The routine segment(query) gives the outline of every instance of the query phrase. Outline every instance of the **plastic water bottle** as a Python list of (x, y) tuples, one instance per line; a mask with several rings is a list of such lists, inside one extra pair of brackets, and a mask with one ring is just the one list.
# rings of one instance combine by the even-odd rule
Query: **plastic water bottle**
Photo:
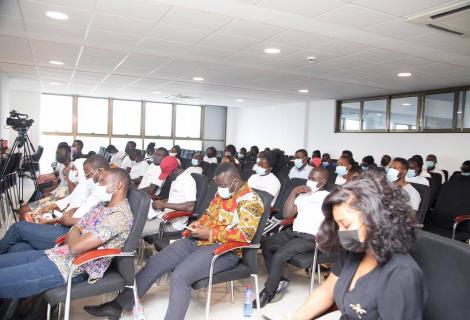
[(250, 284), (247, 284), (244, 293), (244, 317), (251, 317), (253, 313), (253, 306), (252, 308), (253, 301), (253, 297), (254, 295)]
[(133, 320), (144, 320), (146, 319), (145, 316), (143, 305), (139, 302), (134, 306), (133, 311)]

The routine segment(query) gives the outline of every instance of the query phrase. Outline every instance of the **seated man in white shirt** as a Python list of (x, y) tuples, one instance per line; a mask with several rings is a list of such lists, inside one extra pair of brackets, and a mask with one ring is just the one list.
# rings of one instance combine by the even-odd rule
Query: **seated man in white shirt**
[(300, 149), (296, 151), (294, 161), (294, 167), (292, 167), (289, 173), (289, 178), (291, 179), (295, 178), (308, 179), (309, 175), (310, 172), (312, 168), (307, 162), (308, 158), (308, 154), (306, 150), (304, 149)]
[[(283, 270), (287, 262), (296, 255), (312, 251), (315, 245), (315, 236), (324, 218), (321, 208), (324, 200), (330, 192), (324, 190), (329, 176), (328, 170), (324, 168), (313, 168), (310, 173), (306, 185), (299, 186), (293, 189), (284, 205), (283, 214), (285, 218), (288, 218), (297, 215), (294, 221), (292, 230), (284, 230), (267, 238), (262, 241), (261, 246), (268, 274), (264, 289), (260, 294), (260, 307), (262, 308), (268, 303), (272, 301), (274, 297), (284, 291), (287, 287), (289, 280), (282, 277)], [(252, 306), (256, 307), (255, 301)]]
[(193, 157), (191, 161), (191, 166), (186, 169), (186, 172), (190, 173), (196, 173), (202, 175), (207, 169), (208, 163), (204, 161), (203, 162), (203, 157), (202, 152), (196, 152)]
[(159, 147), (155, 152), (153, 159), (153, 163), (150, 164), (145, 172), (143, 177), (138, 187), (138, 189), (142, 190), (151, 196), (157, 193), (157, 192), (162, 185), (164, 181), (159, 179), (161, 172), (160, 164), (163, 158), (164, 158), (170, 154), (167, 149), (163, 147)]
[(231, 144), (230, 144), (226, 146), (224, 150), (224, 155), (227, 156), (231, 156), (233, 158), (236, 165), (239, 166), (239, 161), (236, 157), (237, 151), (235, 146)]
[(111, 157), (110, 162), (109, 160), (110, 165), (113, 165), (117, 167), (121, 167), (122, 163), (123, 160), (126, 155), (124, 152), (120, 151), (113, 145), (109, 145), (106, 149), (106, 153), (107, 153), (112, 156)]
[[(167, 213), (175, 210), (182, 211), (193, 211), (195, 206), (197, 189), (195, 180), (190, 174), (186, 172), (180, 167), (176, 158), (169, 155), (163, 159), (160, 165), (161, 171), (159, 178), (161, 180), (165, 180), (171, 175), (175, 175), (176, 179), (172, 182), (169, 194), (169, 198), (165, 200), (157, 200), (152, 202), (148, 215), (148, 219), (143, 229), (142, 237), (159, 233), (160, 224), (163, 220), (163, 216)], [(185, 227), (189, 217), (180, 217), (172, 220), (165, 225), (165, 231), (173, 232), (174, 231), (182, 231)]]
[(405, 178), (407, 174), (409, 167), (409, 163), (406, 159), (397, 157), (390, 163), (389, 168), (387, 172), (387, 178), (389, 182), (394, 183), (401, 187), (408, 195), (410, 199), (409, 202), (410, 207), (416, 212), (418, 211), (421, 200), (420, 194), (418, 192), (412, 185), (407, 182)]
[(444, 173), (441, 169), (437, 167), (437, 157), (433, 154), (428, 154), (426, 158), (425, 168), (424, 169), (426, 170), (423, 170), (421, 175), (425, 177), (431, 177), (430, 172), (435, 173), (437, 173), (441, 175), (441, 183), (444, 184), (445, 182), (445, 177)]
[(281, 187), (281, 184), (278, 178), (271, 172), (276, 163), (275, 162), (275, 158), (272, 152), (267, 152), (260, 156), (260, 160), (257, 165), (254, 169), (256, 173), (252, 175), (248, 180), (249, 187), (265, 191), (273, 196), (271, 206), (273, 206), (276, 201), (278, 195)]
[(218, 162), (218, 161), (216, 156), (217, 152), (215, 148), (216, 147), (210, 147), (206, 149), (206, 154), (203, 159), (206, 162), (210, 164), (213, 163), (217, 164)]
[(130, 174), (131, 179), (133, 184), (135, 185), (139, 185), (149, 165), (139, 150), (132, 150), (129, 154), (129, 158), (136, 163), (131, 169)]
[(126, 155), (124, 157), (122, 161), (121, 168), (125, 170), (126, 170), (129, 174), (132, 168), (136, 163), (130, 159), (129, 154), (132, 150), (136, 150), (136, 143), (133, 141), (128, 141), (126, 145), (125, 150)]
[(409, 167), (406, 177), (406, 181), (409, 182), (416, 183), (424, 185), (429, 186), (429, 181), (423, 176), (420, 174), (422, 173), (423, 161), (422, 157), (418, 156), (413, 156), (412, 158), (408, 159)]

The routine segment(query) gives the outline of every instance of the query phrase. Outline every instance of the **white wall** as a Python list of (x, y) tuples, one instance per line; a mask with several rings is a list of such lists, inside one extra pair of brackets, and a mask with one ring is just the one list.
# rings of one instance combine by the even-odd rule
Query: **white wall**
[[(41, 93), (37, 92), (20, 90), (9, 90), (9, 108), (8, 112), (13, 109), (20, 113), (23, 113), (28, 115), (30, 119), (34, 119), (34, 122), (31, 127), (28, 131), (28, 135), (33, 143), (34, 148), (37, 148), (39, 142), (40, 130), (40, 111)], [(17, 135), (17, 132), (9, 128), (9, 146), (13, 146), (12, 145)]]
[(305, 105), (301, 103), (258, 108), (229, 108), (227, 122), (227, 143), (233, 143), (238, 148), (245, 146), (257, 145), (262, 149), (267, 146), (281, 148), (291, 155), (296, 149), (305, 148), (311, 153), (315, 149), (330, 153), (332, 158), (337, 158), (344, 149), (353, 151), (356, 161), (360, 161), (365, 155), (372, 155), (378, 163), (382, 155), (387, 154), (393, 157), (398, 156), (408, 158), (415, 154), (419, 154), (424, 157), (430, 153), (434, 153), (438, 158), (439, 166), (450, 171), (459, 170), (461, 163), (465, 160), (470, 159), (470, 133), (334, 133), (334, 122), (336, 101), (332, 100), (313, 101)]
[(6, 75), (2, 73), (0, 73), (0, 138), (9, 140), (9, 136), (8, 129), (5, 129), (5, 122), (8, 115), (9, 109), (9, 81)]

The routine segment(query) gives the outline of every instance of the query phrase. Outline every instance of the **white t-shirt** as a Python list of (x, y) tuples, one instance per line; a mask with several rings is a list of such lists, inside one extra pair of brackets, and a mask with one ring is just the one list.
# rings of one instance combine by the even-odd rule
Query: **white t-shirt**
[(153, 163), (151, 163), (147, 168), (139, 185), (138, 188), (139, 189), (147, 188), (148, 187), (152, 184), (156, 185), (160, 187), (161, 187), (164, 181), (165, 180), (160, 180), (159, 177), (161, 173), (161, 168)]
[(424, 185), (429, 186), (429, 182), (425, 177), (421, 176), (416, 176), (411, 178), (407, 176), (406, 177), (405, 179), (407, 182), (420, 184)]
[(206, 156), (204, 156), (203, 161), (204, 161), (210, 164), (211, 163), (215, 163), (217, 164), (218, 162), (217, 157), (214, 157), (210, 158)]
[(273, 199), (270, 206), (273, 206), (276, 200), (280, 190), (281, 184), (277, 177), (272, 173), (270, 173), (266, 175), (253, 174), (248, 180), (248, 184), (250, 188), (255, 188), (260, 190), (265, 191), (273, 196)]
[(335, 180), (335, 184), (338, 185), (342, 185), (346, 183), (347, 181), (346, 179), (339, 175), (338, 174)]
[(125, 170), (127, 170), (127, 168), (132, 168), (135, 164), (136, 166), (136, 162), (131, 160), (127, 154), (123, 159), (122, 161), (121, 168)]
[(75, 187), (71, 194), (64, 198), (57, 201), (56, 200), (56, 204), (60, 210), (64, 210), (68, 205), (68, 209), (79, 208), (84, 204), (91, 194), (92, 190), (85, 181), (85, 179), (80, 179), (79, 183)]
[(328, 191), (322, 190), (323, 191), (312, 192), (299, 194), (296, 198), (294, 202), (297, 208), (297, 216), (293, 223), (293, 231), (306, 233), (316, 235), (320, 226), (324, 219), (324, 215), (321, 208), (324, 200), (329, 193)]
[(189, 173), (189, 174), (194, 173), (202, 175), (203, 170), (202, 167), (195, 166), (192, 166), (188, 167), (185, 171)]
[[(183, 172), (172, 182), (171, 187), (169, 193), (168, 203), (174, 203), (178, 204), (190, 201), (196, 201), (196, 196), (197, 192), (196, 183), (193, 177), (187, 172)], [(180, 217), (170, 221), (173, 227), (178, 230), (182, 230), (185, 228), (188, 218), (189, 217)], [(155, 216), (162, 219), (163, 215), (174, 210), (168, 208), (162, 211), (160, 210), (154, 210), (152, 206), (150, 206), (149, 213), (149, 217)]]
[(418, 211), (421, 200), (421, 198), (419, 192), (410, 184), (408, 183), (403, 186), (403, 190), (407, 192), (410, 198), (409, 204), (414, 211)]
[(130, 175), (131, 179), (135, 179), (141, 177), (141, 176), (143, 177), (149, 165), (145, 160), (142, 160), (142, 161), (138, 163), (131, 168)]
[(95, 206), (100, 202), (98, 198), (91, 193), (89, 197), (86, 200), (77, 210), (73, 215), (74, 218), (81, 218), (90, 211), (91, 208)]
[(304, 168), (300, 169), (300, 170), (295, 167), (292, 167), (289, 173), (289, 177), (290, 179), (297, 178), (304, 179), (308, 179), (308, 177), (312, 169), (312, 167), (311, 166), (307, 164)]
[(117, 153), (112, 156), (110, 160), (110, 164), (113, 164), (119, 167), (121, 167), (122, 163), (123, 160), (125, 156), (126, 156), (124, 152), (118, 151)]
[[(445, 177), (444, 172), (440, 169), (436, 167), (430, 172), (440, 174), (442, 178), (441, 177), (441, 182), (442, 184), (445, 183)], [(425, 169), (424, 168), (420, 175), (421, 176), (429, 178), (431, 178), (431, 174)]]

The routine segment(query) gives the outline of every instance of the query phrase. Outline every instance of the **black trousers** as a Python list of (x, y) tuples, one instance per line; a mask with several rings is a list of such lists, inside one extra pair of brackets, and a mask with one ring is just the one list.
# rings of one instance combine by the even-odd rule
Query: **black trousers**
[(265, 290), (272, 293), (276, 291), (282, 276), (282, 272), (287, 262), (296, 255), (312, 251), (315, 247), (314, 236), (310, 234), (297, 232), (290, 230), (286, 230), (273, 235), (263, 240), (261, 244), (262, 253), (264, 257), (268, 276), (265, 286)]

